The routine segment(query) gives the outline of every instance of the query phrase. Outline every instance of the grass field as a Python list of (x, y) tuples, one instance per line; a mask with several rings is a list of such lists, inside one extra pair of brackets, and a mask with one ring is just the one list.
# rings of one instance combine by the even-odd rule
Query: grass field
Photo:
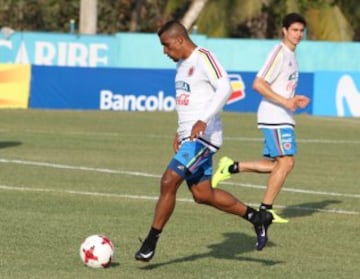
[[(289, 224), (275, 224), (270, 227), (268, 246), (261, 252), (255, 250), (256, 237), (250, 224), (241, 219), (193, 202), (185, 184), (179, 189), (177, 207), (159, 242), (156, 257), (148, 264), (136, 262), (133, 255), (140, 246), (139, 237), (145, 237), (151, 223), (159, 187), (159, 178), (172, 155), (171, 144), (176, 124), (175, 113), (144, 113), (15, 110), (1, 110), (0, 143), (0, 278), (245, 278), (358, 278), (360, 271), (359, 259), (360, 255), (360, 170), (359, 166), (360, 148), (360, 119), (317, 118), (305, 115), (297, 116), (298, 154), (295, 167), (276, 203), (277, 212), (290, 219)], [(257, 159), (261, 154), (261, 136), (255, 125), (255, 114), (223, 113), (225, 137), (223, 147), (215, 157), (215, 164), (223, 154), (239, 159)], [(116, 251), (113, 265), (105, 270), (96, 270), (85, 267), (80, 260), (78, 251), (83, 238), (94, 233), (104, 233), (114, 242)], [(256, 208), (263, 195), (266, 176), (258, 174), (240, 174), (220, 186)]]

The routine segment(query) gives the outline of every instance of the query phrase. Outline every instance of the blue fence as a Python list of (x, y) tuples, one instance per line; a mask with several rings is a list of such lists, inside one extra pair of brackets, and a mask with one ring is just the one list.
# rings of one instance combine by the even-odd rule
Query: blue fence
[[(100, 36), (27, 32), (15, 32), (9, 38), (0, 33), (0, 63), (23, 63), (35, 65), (64, 66), (97, 67), (140, 68), (173, 69), (173, 63), (164, 54), (156, 34), (130, 33), (118, 33), (114, 35), (106, 35)], [(360, 42), (334, 42), (304, 41), (297, 47), (297, 54), (302, 72), (328, 71), (360, 71), (360, 56), (355, 54), (360, 53)], [(256, 72), (262, 64), (267, 53), (277, 41), (271, 40), (237, 39), (228, 39), (210, 38), (203, 35), (192, 35), (193, 40), (198, 44), (213, 51), (228, 71), (235, 71)]]

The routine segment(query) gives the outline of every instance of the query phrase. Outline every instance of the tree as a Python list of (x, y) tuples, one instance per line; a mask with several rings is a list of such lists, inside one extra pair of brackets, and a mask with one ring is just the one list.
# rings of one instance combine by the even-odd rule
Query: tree
[[(87, 0), (92, 3), (97, 2), (97, 32), (103, 34), (110, 34), (120, 32), (156, 32), (161, 24), (170, 19), (180, 20), (189, 28), (195, 24), (198, 28), (198, 32), (213, 37), (256, 38), (281, 38), (281, 19), (287, 12), (298, 12), (304, 15), (308, 23), (307, 38), (315, 40), (349, 41), (354, 40), (360, 40), (360, 6), (357, 0), (100, 0)], [(69, 32), (70, 20), (75, 20), (76, 24), (80, 22), (79, 18), (80, 10), (80, 2), (86, 0), (0, 0), (0, 26), (8, 26), (15, 30), (36, 31)]]
[(80, 0), (80, 18), (79, 29), (79, 33), (84, 34), (96, 34), (97, 30), (97, 0)]
[(354, 31), (354, 35), (353, 40), (358, 41), (360, 41), (360, 8), (359, 1), (357, 0), (336, 0), (335, 2), (340, 8), (349, 23), (352, 27)]
[(182, 21), (182, 24), (188, 29), (190, 29), (195, 21), (196, 21), (204, 7), (208, 1), (209, 0), (193, 0), (189, 8), (184, 16), (181, 21)]
[(318, 40), (347, 41), (351, 41), (354, 35), (354, 31), (341, 9), (334, 1), (328, 0), (226, 0), (213, 0), (206, 5), (197, 22), (199, 32), (216, 37), (232, 37), (255, 38), (281, 38), (281, 20), (286, 13), (293, 12), (303, 13), (308, 23), (308, 38)]
[(70, 20), (78, 18), (79, 4), (78, 0), (71, 1), (65, 0), (33, 0), (29, 1), (21, 0), (0, 0), (0, 25), (8, 26), (17, 31), (45, 31), (68, 32), (69, 28)]

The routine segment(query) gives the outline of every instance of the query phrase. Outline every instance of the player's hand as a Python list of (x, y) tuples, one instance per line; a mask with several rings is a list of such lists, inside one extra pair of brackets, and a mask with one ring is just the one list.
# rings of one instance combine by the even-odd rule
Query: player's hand
[(206, 129), (207, 125), (205, 122), (199, 120), (193, 125), (190, 137), (190, 140), (193, 140), (198, 138), (203, 135)]
[(307, 97), (303, 95), (297, 95), (294, 97), (296, 101), (295, 100), (297, 107), (304, 109), (302, 108), (305, 108), (310, 102), (310, 98)]
[(309, 104), (310, 100), (309, 98), (303, 95), (297, 95), (289, 99), (285, 99), (284, 103), (283, 104), (284, 107), (294, 112), (296, 109), (300, 108), (304, 108)]

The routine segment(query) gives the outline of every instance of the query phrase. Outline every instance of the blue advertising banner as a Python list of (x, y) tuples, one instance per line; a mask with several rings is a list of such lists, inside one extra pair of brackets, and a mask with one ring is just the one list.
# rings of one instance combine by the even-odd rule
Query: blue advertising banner
[[(31, 94), (29, 108), (59, 109), (80, 109), (126, 111), (171, 111), (175, 109), (174, 82), (175, 70), (100, 68), (62, 67), (32, 66)], [(229, 75), (233, 92), (223, 110), (238, 112), (256, 112), (261, 96), (251, 88), (255, 73), (230, 72)], [(304, 74), (300, 76), (299, 90), (311, 98), (312, 90), (312, 74)], [(311, 113), (311, 106), (304, 111)]]
[[(260, 101), (261, 101), (262, 96), (251, 88), (256, 75), (256, 73), (245, 72), (230, 72), (229, 75), (231, 83), (233, 90), (233, 92), (227, 104), (224, 109), (225, 111), (242, 112), (256, 112)], [(304, 95), (312, 99), (313, 97), (313, 73), (301, 73), (299, 77), (299, 82), (296, 91), (296, 93)], [(296, 113), (312, 113), (312, 106), (311, 104), (304, 109), (297, 110)]]
[(174, 88), (174, 70), (143, 70), (133, 69), (99, 68), (59, 67), (33, 66), (32, 71), (31, 94), (29, 108), (35, 108), (58, 109), (75, 109), (131, 111), (172, 111), (175, 107)]
[(360, 117), (360, 74), (357, 72), (348, 73), (344, 72), (324, 72), (315, 72), (314, 88), (313, 114), (321, 116)]

